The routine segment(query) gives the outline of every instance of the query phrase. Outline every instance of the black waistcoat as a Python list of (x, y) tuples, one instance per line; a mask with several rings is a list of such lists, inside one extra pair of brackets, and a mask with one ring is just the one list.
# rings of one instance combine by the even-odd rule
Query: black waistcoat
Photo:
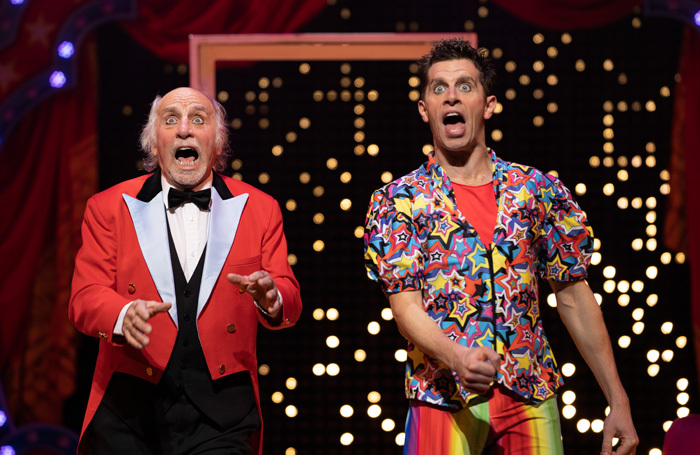
[[(199, 410), (224, 428), (235, 425), (250, 412), (255, 403), (250, 375), (246, 371), (226, 376), (215, 381), (211, 378), (201, 346), (197, 325), (197, 306), (202, 278), (206, 247), (189, 281), (185, 277), (171, 236), (169, 231), (170, 248), (174, 278), (178, 319), (178, 334), (174, 348), (160, 384), (166, 395), (174, 399), (184, 393)], [(226, 330), (226, 326), (222, 326), (222, 330)]]

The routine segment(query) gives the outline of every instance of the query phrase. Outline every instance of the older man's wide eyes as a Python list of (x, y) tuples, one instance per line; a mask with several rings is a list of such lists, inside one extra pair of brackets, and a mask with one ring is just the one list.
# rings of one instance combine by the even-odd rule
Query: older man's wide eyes
[(444, 93), (446, 90), (445, 86), (439, 85), (434, 88), (434, 93)]
[(174, 117), (169, 117), (165, 119), (165, 123), (168, 124), (173, 124), (177, 123), (177, 119)]
[(471, 86), (469, 84), (465, 83), (461, 84), (460, 83), (459, 89), (462, 91), (469, 91), (471, 90)]

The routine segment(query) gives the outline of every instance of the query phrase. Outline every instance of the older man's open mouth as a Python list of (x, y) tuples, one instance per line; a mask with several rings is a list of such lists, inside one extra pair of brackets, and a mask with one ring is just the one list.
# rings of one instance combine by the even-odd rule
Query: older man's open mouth
[(199, 156), (197, 150), (191, 147), (181, 147), (176, 150), (175, 157), (176, 161), (180, 164), (185, 166), (189, 165), (193, 165), (197, 163)]

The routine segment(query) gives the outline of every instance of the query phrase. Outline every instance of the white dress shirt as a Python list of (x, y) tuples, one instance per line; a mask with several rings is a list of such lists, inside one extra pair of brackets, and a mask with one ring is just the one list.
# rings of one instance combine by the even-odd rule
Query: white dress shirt
[[(194, 203), (188, 202), (174, 208), (168, 207), (168, 192), (172, 186), (161, 175), (161, 181), (163, 190), (162, 194), (166, 210), (168, 223), (175, 247), (185, 278), (189, 281), (202, 255), (208, 239), (210, 211), (200, 210)], [(207, 180), (193, 190), (196, 191), (211, 188), (213, 180), (211, 173)]]
[[(202, 255), (208, 239), (210, 216), (210, 210), (200, 210), (193, 202), (187, 202), (177, 207), (172, 208), (168, 206), (168, 192), (172, 187), (161, 173), (162, 196), (165, 207), (168, 224), (178, 258), (186, 279), (189, 281)], [(121, 311), (114, 327), (114, 334), (123, 336), (123, 323), (125, 315), (133, 301), (125, 305)], [(197, 191), (212, 187), (213, 174), (209, 174), (209, 178), (192, 190)], [(174, 305), (177, 302), (170, 302)]]

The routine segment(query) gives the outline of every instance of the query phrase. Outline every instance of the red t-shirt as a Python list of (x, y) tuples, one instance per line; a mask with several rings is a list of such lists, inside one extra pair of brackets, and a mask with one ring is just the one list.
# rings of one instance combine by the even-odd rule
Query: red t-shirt
[(458, 209), (464, 215), (467, 220), (476, 230), (483, 244), (488, 248), (493, 239), (496, 222), (498, 209), (492, 181), (485, 184), (477, 186), (469, 186), (452, 182)]

